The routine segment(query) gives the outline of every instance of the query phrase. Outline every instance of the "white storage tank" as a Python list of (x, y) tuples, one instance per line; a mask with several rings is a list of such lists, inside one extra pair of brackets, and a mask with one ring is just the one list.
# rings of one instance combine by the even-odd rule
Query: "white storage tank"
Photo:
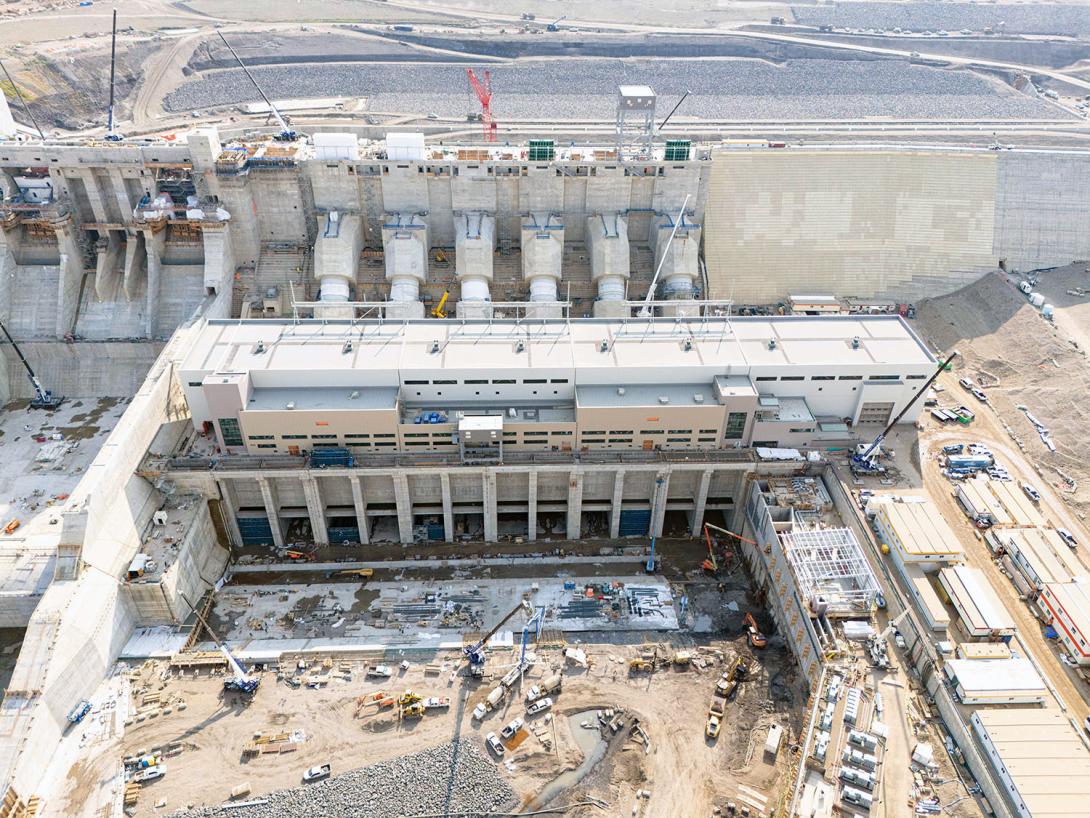
[(1045, 300), (1043, 295), (1037, 292), (1032, 292), (1029, 298), (1031, 304), (1035, 307), (1040, 308), (1044, 304)]

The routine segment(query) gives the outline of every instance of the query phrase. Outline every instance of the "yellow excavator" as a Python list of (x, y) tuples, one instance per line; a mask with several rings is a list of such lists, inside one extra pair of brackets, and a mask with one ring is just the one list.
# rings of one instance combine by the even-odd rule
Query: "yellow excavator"
[[(453, 276), (445, 288), (445, 290), (438, 304), (432, 309), (431, 314), (432, 318), (443, 319), (447, 317), (445, 307), (450, 295), (450, 288), (454, 281)], [(437, 259), (442, 251), (437, 250)], [(444, 255), (443, 260), (446, 260)]]

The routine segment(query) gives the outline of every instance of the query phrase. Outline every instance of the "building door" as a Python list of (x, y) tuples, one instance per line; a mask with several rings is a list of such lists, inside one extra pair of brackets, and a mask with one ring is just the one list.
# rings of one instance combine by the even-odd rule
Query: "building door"
[(890, 418), (894, 407), (894, 403), (890, 402), (888, 403), (864, 403), (861, 409), (858, 422), (861, 424), (876, 424), (883, 425), (887, 424)]

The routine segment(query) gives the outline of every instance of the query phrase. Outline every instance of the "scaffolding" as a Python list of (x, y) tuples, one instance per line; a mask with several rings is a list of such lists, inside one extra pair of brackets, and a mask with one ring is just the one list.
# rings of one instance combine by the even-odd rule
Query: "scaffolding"
[(653, 157), (653, 141), (656, 100), (655, 92), (648, 86), (623, 85), (618, 88), (616, 128), (616, 144), (617, 158), (621, 160), (647, 160)]
[(821, 602), (828, 607), (824, 611), (828, 616), (857, 615), (862, 611), (869, 612), (879, 588), (866, 557), (852, 531), (847, 528), (801, 528), (796, 525), (793, 531), (780, 533), (785, 553), (797, 579), (800, 591), (815, 609)]

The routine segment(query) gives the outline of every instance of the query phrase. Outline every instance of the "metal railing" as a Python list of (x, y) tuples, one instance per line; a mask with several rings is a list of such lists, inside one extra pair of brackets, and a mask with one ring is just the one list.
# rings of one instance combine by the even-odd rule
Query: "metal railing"
[[(457, 452), (432, 452), (410, 453), (391, 452), (387, 453), (353, 453), (353, 466), (312, 466), (310, 457), (303, 455), (222, 455), (207, 457), (177, 457), (149, 462), (149, 469), (155, 471), (222, 471), (245, 470), (394, 468), (406, 467), (463, 465)], [(740, 463), (756, 463), (756, 455), (749, 449), (712, 450), (689, 449), (662, 451), (609, 451), (505, 452), (500, 465), (566, 464), (638, 464), (699, 462)]]

